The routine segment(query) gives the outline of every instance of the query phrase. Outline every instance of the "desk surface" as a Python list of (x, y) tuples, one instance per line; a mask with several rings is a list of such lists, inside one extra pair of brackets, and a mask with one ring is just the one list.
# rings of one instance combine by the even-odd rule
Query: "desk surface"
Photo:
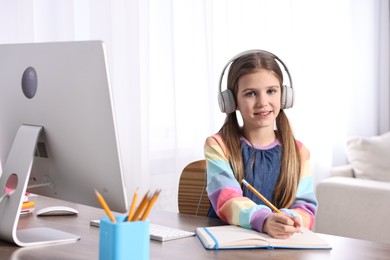
[[(314, 259), (318, 260), (325, 259), (390, 259), (390, 245), (329, 235), (319, 234), (333, 246), (333, 250), (294, 250), (278, 249), (274, 250), (260, 249), (234, 250), (221, 250), (217, 251), (205, 250), (197, 238), (193, 237), (164, 242), (151, 241), (150, 250), (150, 259), (191, 259), (305, 259)], [(64, 216), (36, 217), (35, 213), (29, 216), (21, 217), (17, 228), (50, 227), (76, 234), (81, 236), (81, 240), (74, 242), (35, 247), (27, 247), (21, 248), (0, 240), (0, 253), (1, 259), (98, 259), (99, 249), (99, 228), (88, 225), (91, 219), (98, 219), (105, 215), (102, 209), (61, 201), (39, 196), (32, 199), (36, 202), (36, 209), (48, 206), (57, 205), (66, 205), (75, 208), (79, 211), (79, 216)], [(169, 226), (191, 231), (200, 226), (208, 226), (222, 224), (219, 220), (205, 217), (186, 215), (170, 212), (151, 212), (150, 219), (152, 223)]]

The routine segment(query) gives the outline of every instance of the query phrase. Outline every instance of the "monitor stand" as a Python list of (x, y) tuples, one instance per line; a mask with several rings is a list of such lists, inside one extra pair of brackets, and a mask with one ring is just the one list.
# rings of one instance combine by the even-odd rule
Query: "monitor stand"
[[(22, 125), (18, 130), (7, 159), (3, 168), (3, 172), (0, 179), (0, 239), (13, 243), (19, 246), (29, 246), (53, 243), (76, 241), (81, 237), (73, 234), (50, 228), (42, 227), (16, 230), (18, 223), (22, 206), (23, 200), (29, 180), (35, 151), (38, 139), (44, 127), (40, 126)], [(5, 192), (5, 186), (13, 186), (13, 191), (7, 195)]]

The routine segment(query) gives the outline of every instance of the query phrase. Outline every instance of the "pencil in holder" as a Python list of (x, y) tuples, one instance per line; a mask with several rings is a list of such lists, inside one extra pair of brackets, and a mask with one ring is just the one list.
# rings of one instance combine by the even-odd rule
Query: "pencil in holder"
[(127, 222), (127, 216), (115, 216), (116, 222), (115, 224), (107, 217), (103, 217), (100, 221), (99, 260), (129, 259), (146, 260), (150, 259), (150, 243), (149, 220)]

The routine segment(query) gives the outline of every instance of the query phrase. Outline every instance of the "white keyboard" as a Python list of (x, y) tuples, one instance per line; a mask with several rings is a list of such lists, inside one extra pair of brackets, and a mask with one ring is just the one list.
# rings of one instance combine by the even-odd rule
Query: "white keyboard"
[(182, 238), (193, 236), (195, 235), (195, 233), (179, 229), (174, 228), (150, 223), (150, 238), (153, 240), (161, 241), (161, 242)]

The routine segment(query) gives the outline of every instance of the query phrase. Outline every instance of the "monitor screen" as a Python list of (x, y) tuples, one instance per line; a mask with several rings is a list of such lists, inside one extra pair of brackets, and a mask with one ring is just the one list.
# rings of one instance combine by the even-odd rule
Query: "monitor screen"
[(128, 209), (116, 128), (113, 101), (110, 85), (104, 43), (100, 41), (80, 41), (78, 42), (30, 43), (24, 44), (0, 44), (0, 158), (3, 169), (19, 128), (23, 125), (42, 127), (37, 144), (27, 190), (33, 193), (92, 206), (100, 207), (95, 195), (94, 188), (101, 193), (113, 211), (124, 212)]

